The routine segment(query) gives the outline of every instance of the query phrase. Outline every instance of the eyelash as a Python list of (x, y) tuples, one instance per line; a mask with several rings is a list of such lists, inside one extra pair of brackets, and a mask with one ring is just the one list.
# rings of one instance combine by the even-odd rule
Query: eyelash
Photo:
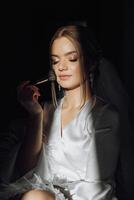
[(75, 62), (79, 59), (75, 58), (73, 59), (71, 59), (68, 61)]
[(58, 64), (59, 61), (53, 61), (51, 62), (53, 66), (54, 65)]
[[(79, 59), (75, 58), (73, 59), (68, 60), (71, 62), (75, 62)], [(55, 65), (60, 61), (52, 61), (52, 64)]]

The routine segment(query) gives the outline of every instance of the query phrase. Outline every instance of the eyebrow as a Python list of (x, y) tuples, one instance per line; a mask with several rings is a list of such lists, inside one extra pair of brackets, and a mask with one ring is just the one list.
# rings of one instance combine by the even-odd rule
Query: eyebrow
[[(70, 51), (66, 53), (63, 55), (67, 56), (74, 53), (77, 53), (77, 51)], [(59, 56), (55, 54), (51, 54), (50, 56), (53, 57), (51, 56), (55, 57), (59, 57)]]

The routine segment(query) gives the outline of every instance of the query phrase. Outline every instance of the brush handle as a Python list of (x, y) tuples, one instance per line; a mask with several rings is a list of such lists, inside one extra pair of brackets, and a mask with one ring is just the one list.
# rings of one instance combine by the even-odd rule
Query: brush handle
[(53, 71), (51, 70), (50, 69), (48, 76), (48, 78), (44, 78), (44, 77), (36, 81), (32, 82), (33, 85), (39, 85), (48, 81), (56, 81), (56, 77)]
[(35, 83), (34, 85), (38, 85), (43, 83), (49, 81), (49, 79), (43, 79), (45, 80), (40, 80)]

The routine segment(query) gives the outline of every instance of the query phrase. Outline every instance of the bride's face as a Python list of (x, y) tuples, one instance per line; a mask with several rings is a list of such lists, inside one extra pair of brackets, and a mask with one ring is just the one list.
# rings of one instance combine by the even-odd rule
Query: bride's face
[(81, 72), (80, 59), (75, 47), (71, 41), (65, 37), (61, 37), (61, 38), (56, 39), (53, 43), (51, 50), (51, 59), (52, 67), (55, 72), (57, 79), (57, 81), (61, 86), (62, 87), (67, 90), (73, 89), (79, 87), (80, 87), (81, 77)]

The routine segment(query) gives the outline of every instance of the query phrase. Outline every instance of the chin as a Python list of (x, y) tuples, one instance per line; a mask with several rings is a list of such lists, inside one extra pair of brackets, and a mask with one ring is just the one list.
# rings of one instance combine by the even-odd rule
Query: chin
[(66, 90), (72, 90), (78, 88), (80, 88), (80, 84), (76, 85), (61, 85), (62, 88)]

